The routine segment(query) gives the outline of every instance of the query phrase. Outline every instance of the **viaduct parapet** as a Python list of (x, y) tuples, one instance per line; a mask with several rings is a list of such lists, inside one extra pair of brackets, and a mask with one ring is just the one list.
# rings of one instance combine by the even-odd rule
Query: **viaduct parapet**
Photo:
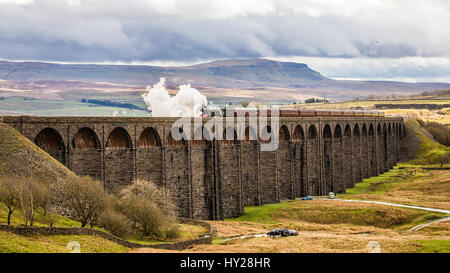
[[(91, 176), (103, 182), (106, 189), (115, 192), (137, 179), (150, 180), (161, 186), (168, 187), (176, 193), (180, 217), (203, 219), (222, 219), (242, 215), (245, 206), (272, 203), (309, 195), (326, 195), (330, 192), (343, 193), (365, 178), (378, 175), (392, 168), (398, 160), (399, 142), (405, 135), (403, 119), (395, 117), (279, 117), (279, 145), (276, 151), (260, 151), (261, 140), (250, 140), (249, 134), (253, 134), (251, 127), (246, 127), (244, 140), (197, 140), (175, 141), (170, 132), (176, 118), (86, 117), (52, 117), (6, 116), (2, 119), (77, 174)], [(229, 132), (237, 129), (224, 127)], [(206, 117), (202, 122), (208, 122)]]

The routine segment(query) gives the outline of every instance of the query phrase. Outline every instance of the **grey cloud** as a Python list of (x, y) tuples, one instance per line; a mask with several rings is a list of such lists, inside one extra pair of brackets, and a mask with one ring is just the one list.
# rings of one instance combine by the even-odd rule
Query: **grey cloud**
[(128, 1), (80, 0), (81, 5), (69, 6), (65, 1), (35, 0), (34, 4), (24, 5), (0, 4), (0, 58), (77, 62), (185, 61), (190, 62), (199, 60), (223, 58), (247, 58), (273, 56), (289, 56), (397, 58), (411, 56), (450, 57), (450, 39), (449, 18), (450, 6), (443, 1), (413, 2), (399, 1), (385, 8), (352, 1), (340, 9), (316, 5), (309, 1), (297, 2), (294, 9), (288, 1), (264, 1), (265, 5), (257, 6), (257, 1), (253, 5), (239, 6), (239, 2), (232, 2), (223, 13), (214, 9), (214, 5), (203, 1), (180, 1), (170, 6), (171, 1), (148, 1), (138, 0)]

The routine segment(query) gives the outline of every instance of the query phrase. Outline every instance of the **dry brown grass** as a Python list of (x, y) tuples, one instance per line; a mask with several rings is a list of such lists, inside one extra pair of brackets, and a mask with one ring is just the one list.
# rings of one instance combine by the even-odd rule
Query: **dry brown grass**
[[(403, 228), (384, 228), (371, 225), (359, 225), (344, 223), (316, 223), (322, 221), (326, 221), (324, 217), (311, 223), (311, 219), (298, 218), (294, 212), (290, 218), (282, 214), (278, 214), (277, 223), (259, 223), (235, 221), (211, 221), (217, 232), (217, 237), (231, 237), (250, 234), (260, 234), (277, 227), (295, 229), (299, 231), (299, 236), (283, 238), (252, 238), (223, 241), (217, 238), (214, 245), (198, 245), (184, 251), (172, 251), (147, 248), (130, 250), (134, 253), (171, 252), (257, 252), (261, 253), (316, 252), (368, 252), (367, 245), (369, 241), (376, 241), (381, 244), (382, 252), (411, 252), (418, 251), (421, 247), (420, 240), (426, 241), (433, 240), (450, 240), (449, 221), (430, 226), (416, 232), (410, 232)], [(398, 210), (383, 206), (361, 203), (347, 203), (336, 201), (312, 201), (308, 202), (309, 210), (299, 204), (299, 208), (306, 212), (302, 216), (315, 215), (315, 211), (338, 207), (343, 210), (375, 209), (377, 211), (390, 211), (385, 216), (387, 222), (418, 212), (414, 210), (402, 209)]]
[[(428, 231), (413, 232), (401, 231), (396, 231), (371, 227), (360, 227), (341, 225), (316, 225), (316, 229), (321, 229), (321, 231), (299, 230), (299, 236), (282, 238), (251, 238), (227, 241), (226, 244), (202, 245), (198, 245), (186, 250), (180, 251), (173, 251), (153, 249), (149, 248), (143, 249), (135, 249), (130, 251), (135, 253), (176, 252), (233, 252), (240, 253), (244, 252), (273, 253), (301, 253), (312, 252), (316, 253), (331, 252), (369, 252), (366, 248), (369, 241), (376, 241), (380, 243), (382, 252), (414, 252), (421, 248), (417, 240), (450, 240), (449, 233), (441, 228), (439, 233), (435, 232), (430, 236)], [(247, 223), (235, 222), (235, 228), (242, 225), (240, 233), (244, 232), (247, 227)], [(221, 230), (221, 224), (214, 223), (215, 227)], [(266, 230), (270, 229), (272, 225), (266, 225)]]
[(411, 205), (430, 207), (450, 210), (450, 170), (432, 170), (430, 176), (424, 176), (419, 178), (421, 179), (408, 180), (403, 183), (391, 184), (392, 188), (383, 194), (366, 194), (368, 193), (352, 195), (352, 199), (359, 199), (383, 201), (387, 202)]

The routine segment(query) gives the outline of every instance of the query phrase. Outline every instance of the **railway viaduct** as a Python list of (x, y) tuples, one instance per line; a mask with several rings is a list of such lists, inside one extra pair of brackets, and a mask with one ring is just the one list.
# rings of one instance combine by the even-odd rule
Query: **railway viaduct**
[[(254, 132), (252, 127), (246, 127), (244, 140), (238, 141), (236, 137), (236, 128), (227, 127), (225, 131), (234, 131), (235, 140), (189, 140), (175, 141), (169, 132), (177, 118), (88, 117), (52, 117), (6, 116), (2, 120), (17, 130), (77, 174), (91, 176), (103, 182), (105, 188), (114, 192), (138, 179), (150, 180), (161, 186), (171, 188), (176, 194), (180, 216), (201, 219), (221, 219), (242, 215), (245, 206), (272, 203), (309, 195), (325, 195), (329, 192), (342, 193), (367, 177), (378, 175), (393, 167), (398, 160), (399, 141), (406, 135), (402, 118), (392, 117), (279, 117), (279, 146), (275, 151), (261, 151), (262, 140), (250, 140)], [(203, 118), (202, 123), (208, 122), (209, 118)]]

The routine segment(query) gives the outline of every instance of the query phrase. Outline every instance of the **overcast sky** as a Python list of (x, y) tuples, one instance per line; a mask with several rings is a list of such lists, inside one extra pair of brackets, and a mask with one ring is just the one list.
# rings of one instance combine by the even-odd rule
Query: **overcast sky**
[(411, 81), (450, 81), (450, 1), (442, 0), (415, 1), (411, 0), (381, 1), (329, 0), (142, 0), (110, 1), (104, 0), (0, 0), (0, 58), (7, 60), (32, 60), (85, 63), (141, 63), (175, 65), (230, 58), (266, 58), (306, 63), (326, 76), (337, 78), (374, 79), (387, 79)]

